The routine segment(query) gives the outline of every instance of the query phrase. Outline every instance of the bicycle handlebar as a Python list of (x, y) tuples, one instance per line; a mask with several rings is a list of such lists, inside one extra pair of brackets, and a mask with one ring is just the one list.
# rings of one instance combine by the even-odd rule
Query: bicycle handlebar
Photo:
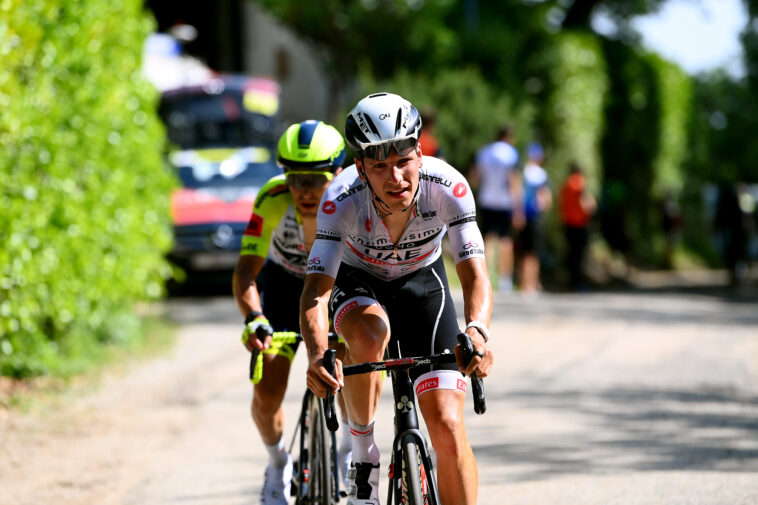
[[(251, 357), (249, 375), (250, 380), (256, 385), (262, 378), (262, 370), (263, 364), (259, 349), (255, 348), (251, 351)], [(302, 336), (299, 332), (285, 331), (272, 333), (272, 343), (283, 345), (296, 343), (302, 341)], [(262, 327), (256, 328), (256, 336), (260, 342), (264, 342), (268, 334)], [(329, 332), (328, 337), (330, 342), (337, 341), (338, 337), (335, 333)]]
[[(456, 359), (454, 353), (446, 353), (408, 358), (392, 359), (376, 362), (368, 362), (343, 366), (343, 376), (354, 375), (379, 371), (385, 371), (406, 370), (420, 366), (455, 363)], [(474, 411), (481, 416), (486, 410), (485, 394), (483, 380), (473, 372), (471, 377), (474, 407)], [(324, 403), (327, 420), (327, 426), (330, 431), (336, 431), (338, 427), (334, 406), (334, 397), (331, 391), (327, 391), (326, 399)], [(474, 349), (470, 339), (466, 333), (460, 333), (457, 337), (462, 348), (465, 364), (469, 363), (473, 355)], [(334, 371), (336, 356), (336, 351), (330, 349), (325, 352), (323, 360), (324, 367), (328, 373), (334, 377)]]

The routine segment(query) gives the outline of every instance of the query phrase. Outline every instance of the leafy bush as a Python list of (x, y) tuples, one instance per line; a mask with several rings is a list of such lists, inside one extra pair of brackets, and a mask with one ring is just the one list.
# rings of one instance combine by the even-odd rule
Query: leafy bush
[(138, 0), (70, 0), (5, 0), (0, 18), (0, 108), (0, 177), (3, 181), (0, 201), (4, 214), (0, 224), (0, 374), (19, 376), (78, 371), (82, 357), (96, 352), (102, 344), (129, 340), (140, 327), (132, 312), (132, 302), (162, 295), (163, 279), (171, 272), (162, 255), (170, 246), (169, 195), (175, 181), (162, 164), (161, 150), (166, 138), (155, 112), (157, 93), (139, 72), (144, 39), (154, 26)]

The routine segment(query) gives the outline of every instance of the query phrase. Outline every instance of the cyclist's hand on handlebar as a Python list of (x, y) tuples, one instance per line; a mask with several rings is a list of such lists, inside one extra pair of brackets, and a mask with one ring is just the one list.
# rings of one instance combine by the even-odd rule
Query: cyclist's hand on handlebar
[(260, 351), (270, 348), (274, 331), (265, 316), (260, 315), (245, 325), (242, 336), (242, 341), (248, 351), (252, 352), (255, 348)]
[(328, 388), (335, 394), (340, 388), (344, 386), (342, 370), (342, 362), (338, 358), (335, 363), (335, 374), (336, 378), (331, 376), (326, 370), (323, 365), (323, 356), (319, 356), (310, 362), (306, 375), (307, 386), (314, 394), (320, 398), (325, 398)]
[(460, 344), (455, 347), (456, 360), (458, 365), (459, 371), (468, 377), (474, 371), (480, 379), (488, 376), (493, 364), (493, 353), (488, 348), (481, 334), (474, 328), (470, 328), (465, 332), (470, 338), (474, 348), (474, 355), (466, 367), (462, 350)]

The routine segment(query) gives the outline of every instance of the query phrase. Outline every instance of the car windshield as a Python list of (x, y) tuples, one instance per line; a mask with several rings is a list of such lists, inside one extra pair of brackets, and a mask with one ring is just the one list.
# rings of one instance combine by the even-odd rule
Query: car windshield
[(262, 147), (249, 147), (241, 149), (214, 149), (178, 151), (171, 156), (171, 162), (176, 168), (183, 187), (190, 188), (236, 186), (249, 186), (260, 187), (271, 178), (282, 173), (269, 150)]
[(225, 147), (248, 145), (255, 143), (272, 143), (274, 139), (275, 117), (252, 112), (243, 106), (243, 95), (238, 92), (228, 91), (220, 94), (191, 94), (174, 96), (164, 99), (160, 107), (160, 114), (166, 127), (169, 140), (180, 148)]

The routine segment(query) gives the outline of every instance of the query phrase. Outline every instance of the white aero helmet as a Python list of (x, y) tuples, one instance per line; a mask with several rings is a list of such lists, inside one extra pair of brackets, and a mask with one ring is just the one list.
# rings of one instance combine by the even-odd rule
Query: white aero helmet
[(422, 122), (418, 110), (407, 100), (398, 95), (384, 92), (370, 95), (359, 101), (347, 116), (345, 127), (345, 138), (348, 144), (359, 154), (373, 159), (384, 160), (393, 148), (401, 157), (409, 154), (417, 145), (422, 126)]

